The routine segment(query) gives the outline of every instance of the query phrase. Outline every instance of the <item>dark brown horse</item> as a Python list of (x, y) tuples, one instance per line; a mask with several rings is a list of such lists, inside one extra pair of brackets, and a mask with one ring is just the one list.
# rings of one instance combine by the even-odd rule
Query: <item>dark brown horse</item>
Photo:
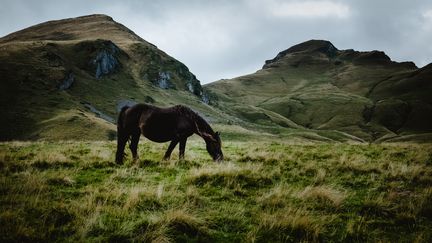
[(207, 150), (215, 161), (223, 160), (223, 155), (221, 149), (221, 140), (218, 132), (215, 133), (207, 122), (203, 118), (193, 111), (185, 106), (179, 105), (167, 108), (161, 108), (146, 104), (138, 104), (131, 107), (123, 107), (119, 115), (117, 125), (117, 142), (116, 163), (123, 164), (124, 151), (126, 143), (130, 139), (130, 148), (134, 160), (138, 159), (137, 149), (140, 136), (142, 134), (151, 141), (162, 143), (163, 142), (171, 141), (163, 159), (168, 159), (176, 145), (180, 142), (179, 151), (179, 155), (180, 159), (184, 158), (184, 154), (187, 138), (195, 133), (202, 137), (205, 141)]

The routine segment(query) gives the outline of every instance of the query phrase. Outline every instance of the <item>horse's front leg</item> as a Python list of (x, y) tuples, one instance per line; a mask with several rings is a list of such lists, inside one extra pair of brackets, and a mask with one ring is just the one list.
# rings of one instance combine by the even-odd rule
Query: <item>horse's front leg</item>
[(171, 141), (167, 150), (163, 158), (164, 160), (168, 160), (170, 157), (173, 150), (179, 141), (177, 140), (179, 139), (175, 139)]
[(140, 132), (139, 130), (133, 133), (131, 137), (131, 142), (129, 146), (130, 149), (132, 153), (133, 158), (133, 162), (136, 163), (139, 159), (137, 151), (138, 147), (138, 144), (140, 136)]
[(187, 139), (188, 138), (185, 138), (180, 140), (179, 149), (179, 158), (180, 160), (184, 159), (184, 155)]

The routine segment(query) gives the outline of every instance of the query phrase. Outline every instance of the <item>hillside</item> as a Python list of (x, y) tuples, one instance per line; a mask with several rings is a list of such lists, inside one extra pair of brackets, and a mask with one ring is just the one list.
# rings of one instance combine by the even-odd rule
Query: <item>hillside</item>
[(311, 40), (299, 44), (279, 53), (274, 59), (266, 61), (262, 69), (252, 74), (226, 80), (222, 80), (206, 85), (205, 88), (215, 97), (219, 108), (233, 115), (253, 123), (268, 125), (276, 125), (289, 128), (304, 129), (317, 132), (324, 131), (339, 131), (365, 141), (394, 141), (407, 140), (430, 141), (432, 128), (432, 64), (418, 69), (413, 62), (394, 62), (385, 53), (378, 51), (362, 52), (351, 50), (338, 50), (330, 41), (318, 40)]
[(0, 39), (0, 109), (2, 113), (0, 124), (0, 140), (21, 139), (113, 139), (115, 135), (114, 121), (118, 110), (122, 105), (144, 102), (167, 106), (171, 104), (183, 103), (208, 116), (221, 117), (216, 110), (205, 104), (208, 99), (195, 75), (182, 63), (171, 57), (124, 26), (114, 21), (111, 17), (104, 15), (92, 15), (81, 17), (45, 22), (8, 35)]
[(0, 108), (2, 115), (0, 122), (0, 140), (62, 140), (66, 139), (91, 140), (115, 139), (115, 120), (118, 111), (123, 105), (146, 102), (162, 106), (167, 106), (180, 103), (192, 107), (223, 132), (223, 138), (247, 139), (258, 134), (275, 139), (331, 141), (432, 141), (432, 103), (431, 88), (432, 64), (419, 69), (412, 62), (396, 63), (381, 51), (361, 52), (350, 50), (339, 50), (328, 41), (312, 40), (299, 44), (279, 53), (274, 59), (266, 61), (262, 69), (255, 73), (228, 80), (221, 80), (202, 87), (198, 79), (185, 65), (143, 39), (127, 28), (106, 15), (91, 15), (81, 17), (45, 22), (10, 34), (0, 39)]

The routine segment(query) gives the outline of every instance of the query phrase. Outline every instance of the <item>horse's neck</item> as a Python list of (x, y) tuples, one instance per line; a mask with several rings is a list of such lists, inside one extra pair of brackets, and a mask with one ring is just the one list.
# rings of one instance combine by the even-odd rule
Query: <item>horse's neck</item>
[(197, 115), (195, 119), (195, 123), (197, 127), (197, 134), (201, 136), (202, 136), (203, 133), (207, 133), (208, 134), (213, 135), (214, 133), (209, 124), (202, 118)]

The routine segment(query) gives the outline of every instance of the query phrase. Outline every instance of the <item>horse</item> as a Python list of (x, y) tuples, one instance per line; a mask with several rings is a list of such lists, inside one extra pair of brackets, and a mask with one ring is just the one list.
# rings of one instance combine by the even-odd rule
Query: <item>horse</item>
[(196, 134), (202, 137), (206, 144), (206, 149), (214, 161), (223, 161), (223, 154), (221, 148), (220, 132), (214, 132), (210, 126), (203, 118), (186, 106), (178, 105), (166, 108), (162, 108), (148, 104), (137, 104), (133, 106), (124, 106), (120, 111), (117, 122), (117, 140), (116, 163), (121, 164), (123, 163), (125, 145), (130, 139), (130, 148), (134, 161), (138, 161), (138, 154), (137, 152), (139, 139), (141, 134), (145, 137), (154, 142), (161, 143), (171, 141), (163, 158), (165, 160), (169, 159), (174, 148), (179, 142), (179, 159), (183, 159), (187, 140), (191, 135)]

